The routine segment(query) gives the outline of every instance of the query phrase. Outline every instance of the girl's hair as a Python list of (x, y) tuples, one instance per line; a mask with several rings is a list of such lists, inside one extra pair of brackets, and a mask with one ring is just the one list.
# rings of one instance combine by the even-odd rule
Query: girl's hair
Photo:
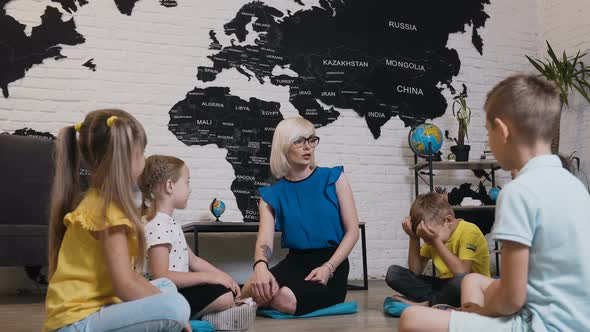
[(142, 215), (144, 215), (148, 221), (152, 220), (155, 216), (158, 210), (156, 196), (156, 191), (159, 186), (166, 183), (167, 180), (174, 182), (178, 181), (182, 169), (185, 164), (181, 159), (172, 156), (154, 155), (147, 158), (144, 170), (137, 181), (142, 194)]
[(83, 122), (76, 125), (62, 128), (59, 133), (56, 143), (55, 159), (56, 169), (53, 183), (50, 221), (49, 244), (49, 277), (51, 278), (56, 269), (59, 251), (66, 229), (63, 222), (64, 216), (76, 208), (81, 199), (79, 166), (81, 157), (90, 172), (90, 188), (97, 189), (103, 202), (99, 210), (105, 218), (107, 209), (113, 203), (132, 221), (139, 245), (138, 257), (133, 257), (140, 266), (143, 261), (143, 253), (145, 249), (145, 240), (139, 212), (134, 203), (132, 190), (134, 183), (132, 172), (133, 167), (132, 163), (136, 153), (143, 152), (147, 143), (146, 135), (143, 127), (136, 119), (125, 111), (114, 109), (105, 109), (91, 112), (85, 118)]
[[(270, 161), (271, 173), (278, 179), (286, 176), (291, 166), (288, 161), (287, 156), (288, 151), (292, 144), (300, 137), (308, 137), (311, 135), (315, 135), (315, 128), (313, 124), (304, 118), (298, 117), (291, 117), (281, 121), (276, 128), (273, 137)], [(311, 164), (312, 168), (316, 166), (315, 160), (315, 156), (312, 155)]]

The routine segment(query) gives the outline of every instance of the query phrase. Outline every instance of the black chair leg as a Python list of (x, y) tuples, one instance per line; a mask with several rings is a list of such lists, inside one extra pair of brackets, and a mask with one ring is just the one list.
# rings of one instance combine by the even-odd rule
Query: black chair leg
[(24, 268), (27, 275), (39, 288), (39, 285), (46, 285), (48, 284), (47, 277), (41, 272), (42, 266), (25, 266)]

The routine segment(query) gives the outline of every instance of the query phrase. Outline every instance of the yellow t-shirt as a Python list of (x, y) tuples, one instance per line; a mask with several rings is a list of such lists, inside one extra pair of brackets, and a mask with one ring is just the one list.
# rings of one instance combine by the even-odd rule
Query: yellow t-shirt
[(137, 255), (138, 249), (138, 242), (133, 229), (133, 224), (119, 208), (113, 204), (108, 207), (105, 218), (101, 218), (101, 198), (96, 190), (91, 189), (86, 194), (76, 209), (64, 217), (64, 224), (67, 228), (59, 251), (56, 269), (49, 282), (46, 297), (46, 308), (47, 316), (44, 327), (45, 332), (55, 330), (83, 319), (97, 311), (103, 306), (121, 302), (114, 292), (102, 247), (100, 240), (93, 237), (90, 231), (100, 231), (115, 226), (124, 225), (129, 227), (128, 243), (130, 258)]
[[(462, 260), (468, 260), (472, 261), (472, 271), (490, 277), (490, 261), (488, 245), (486, 240), (482, 232), (475, 224), (459, 219), (457, 227), (445, 245), (451, 252)], [(452, 272), (447, 266), (434, 248), (428, 244), (424, 244), (421, 248), (420, 253), (421, 256), (432, 259), (436, 268), (438, 277), (443, 279), (450, 278), (454, 276)]]

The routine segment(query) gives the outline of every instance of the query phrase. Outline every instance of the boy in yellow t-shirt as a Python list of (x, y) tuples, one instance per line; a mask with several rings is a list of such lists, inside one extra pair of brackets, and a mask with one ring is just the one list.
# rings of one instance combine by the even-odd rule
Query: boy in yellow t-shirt
[[(409, 237), (408, 263), (409, 269), (394, 265), (390, 266), (386, 275), (386, 281), (389, 286), (404, 296), (393, 295), (394, 299), (405, 303), (432, 306), (438, 304), (445, 304), (457, 307), (460, 306), (460, 287), (463, 276), (469, 273), (475, 272), (489, 277), (489, 254), (487, 242), (479, 228), (475, 225), (461, 219), (456, 219), (445, 195), (434, 193), (427, 193), (417, 197), (410, 208), (410, 216), (405, 219), (401, 226)], [(429, 259), (433, 260), (437, 273), (437, 277), (426, 276), (422, 274)], [(426, 243), (420, 248), (420, 237)]]

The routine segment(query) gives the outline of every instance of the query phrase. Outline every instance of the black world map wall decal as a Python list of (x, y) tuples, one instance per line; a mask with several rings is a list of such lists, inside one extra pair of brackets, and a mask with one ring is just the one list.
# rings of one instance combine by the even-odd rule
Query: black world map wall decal
[[(202, 145), (213, 144), (227, 151), (226, 160), (233, 168), (235, 175), (231, 188), (245, 221), (258, 221), (258, 187), (272, 185), (274, 180), (269, 169), (270, 146), (275, 126), (284, 118), (279, 102), (254, 98), (246, 100), (231, 94), (232, 84), (217, 78), (220, 73), (232, 68), (249, 80), (256, 80), (263, 85), (287, 86), (289, 90), (289, 101), (301, 115), (317, 127), (328, 126), (339, 118), (341, 112), (350, 110), (363, 118), (373, 138), (379, 139), (382, 126), (396, 115), (408, 127), (443, 115), (448, 105), (441, 91), (452, 88), (451, 84), (460, 71), (461, 63), (457, 50), (447, 47), (449, 35), (455, 33), (469, 33), (474, 48), (482, 55), (484, 44), (479, 32), (489, 18), (484, 9), (489, 0), (406, 0), (402, 1), (380, 0), (320, 0), (318, 5), (285, 12), (259, 1), (245, 3), (233, 17), (229, 17), (222, 31), (211, 31), (201, 38), (210, 38), (209, 58), (196, 66), (197, 80), (215, 85), (207, 88), (188, 87), (186, 97), (168, 109), (170, 115), (168, 129), (185, 145)], [(0, 0), (0, 88), (5, 98), (9, 97), (9, 84), (25, 77), (27, 71), (47, 59), (63, 59), (62, 45), (81, 45), (87, 39), (76, 29), (75, 17), (64, 20), (62, 12), (75, 13), (91, 0), (51, 0), (56, 6), (46, 6), (38, 26), (33, 27), (30, 36), (25, 33), (26, 26), (8, 14), (4, 8), (10, 0)], [(124, 15), (133, 15), (137, 0), (112, 0), (113, 9)], [(182, 7), (182, 2), (158, 0), (161, 10)], [(96, 70), (97, 64), (90, 61), (81, 64), (80, 70)], [(289, 69), (295, 75), (273, 75), (274, 68)], [(230, 36), (230, 43), (224, 45), (217, 39), (218, 33)], [(293, 0), (302, 6), (306, 0)], [(245, 44), (246, 39), (254, 43)]]
[[(337, 120), (341, 113), (334, 108), (351, 109), (364, 119), (375, 140), (380, 137), (382, 126), (394, 116), (399, 117), (407, 127), (444, 115), (447, 103), (441, 92), (446, 88), (452, 89), (452, 80), (459, 72), (461, 64), (457, 51), (446, 47), (450, 33), (466, 32), (465, 25), (470, 27), (473, 46), (482, 54), (483, 42), (478, 31), (489, 17), (483, 9), (488, 0), (408, 1), (321, 0), (318, 7), (285, 13), (260, 1), (247, 3), (224, 26), (224, 33), (239, 42), (221, 46), (216, 31), (210, 31), (210, 65), (197, 66), (197, 80), (218, 83), (219, 87), (195, 88), (170, 110), (169, 130), (186, 145), (214, 144), (227, 150), (226, 161), (232, 165), (235, 175), (231, 188), (245, 221), (258, 221), (258, 187), (271, 185), (274, 181), (269, 168), (270, 146), (275, 125), (283, 118), (279, 103), (251, 98), (248, 102), (230, 94), (230, 87), (216, 79), (223, 70), (234, 69), (249, 80), (254, 79), (265, 85), (289, 86), (289, 100), (301, 116), (311, 121), (317, 127), (326, 126)], [(272, 74), (275, 67), (292, 70), (297, 76)], [(243, 45), (249, 33), (255, 34), (254, 43)], [(250, 23), (253, 31), (247, 31)]]

